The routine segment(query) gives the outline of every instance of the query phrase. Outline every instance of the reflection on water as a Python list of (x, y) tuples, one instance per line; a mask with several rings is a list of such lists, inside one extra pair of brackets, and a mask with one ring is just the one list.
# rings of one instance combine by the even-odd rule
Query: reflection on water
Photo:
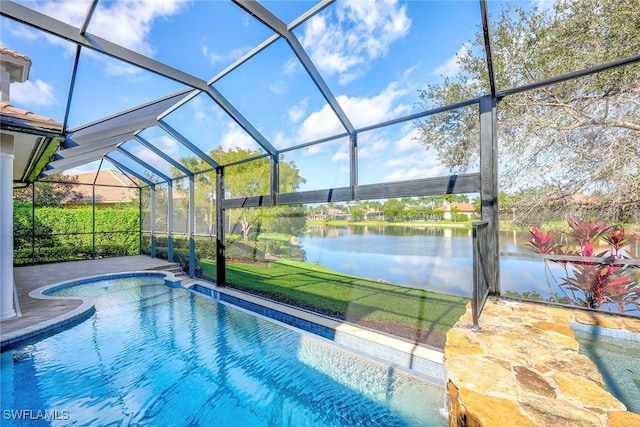
[(311, 226), (308, 233), (298, 238), (307, 262), (321, 265), (329, 269), (352, 275), (399, 285), (463, 296), (470, 296), (472, 285), (472, 241), (471, 230), (465, 229), (425, 227), (392, 227), (344, 226), (340, 227), (318, 226)]
[(370, 235), (403, 236), (424, 236), (465, 237), (471, 237), (473, 232), (469, 229), (461, 228), (425, 227), (395, 226), (391, 225), (387, 226), (365, 226), (361, 225), (345, 226), (310, 225), (306, 234), (311, 236), (320, 237), (339, 237), (349, 235)]
[[(439, 415), (444, 395), (442, 388), (402, 370), (336, 347), (328, 341), (267, 320), (179, 288), (168, 288), (160, 278), (133, 278), (103, 280), (65, 288), (56, 292), (57, 296), (93, 298), (96, 302), (96, 312), (91, 318), (71, 328), (0, 353), (0, 400), (3, 412), (2, 426), (78, 425), (195, 426), (390, 426), (444, 426), (447, 420)], [(35, 418), (39, 411), (52, 415)]]
[[(416, 288), (456, 295), (470, 297), (472, 292), (472, 233), (470, 229), (455, 228), (386, 226), (317, 226), (310, 226), (308, 233), (297, 238), (305, 254), (305, 261), (346, 274)], [(558, 293), (558, 289), (550, 289), (543, 260), (513, 256), (502, 256), (500, 262), (500, 281), (502, 290), (519, 292), (530, 291), (536, 292), (546, 299), (551, 297), (553, 292)], [(528, 232), (500, 231), (500, 252), (531, 254), (528, 244), (530, 237)], [(548, 262), (547, 273), (558, 277), (562, 272), (562, 267)], [(629, 246), (629, 252), (638, 257), (638, 241), (634, 240)]]

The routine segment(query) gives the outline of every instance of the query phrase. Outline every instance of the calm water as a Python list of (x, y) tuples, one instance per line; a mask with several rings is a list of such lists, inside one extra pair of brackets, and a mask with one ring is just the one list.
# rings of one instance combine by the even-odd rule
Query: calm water
[[(319, 264), (329, 269), (347, 274), (416, 288), (469, 297), (472, 293), (472, 237), (471, 230), (432, 228), (344, 226), (344, 227), (312, 226), (308, 233), (298, 237), (307, 262)], [(565, 295), (548, 278), (560, 278), (566, 275), (561, 266), (551, 263), (546, 264), (540, 259), (512, 256), (502, 256), (500, 262), (500, 278), (502, 291), (533, 291), (548, 299), (554, 293), (560, 296)], [(527, 244), (529, 237), (528, 233), (500, 232), (500, 252), (530, 254)], [(640, 244), (636, 241), (630, 249), (637, 255)], [(618, 307), (602, 307), (616, 311)]]
[[(423, 289), (463, 296), (470, 296), (472, 291), (472, 237), (471, 230), (431, 228), (385, 227), (333, 227), (317, 226), (311, 228), (310, 232), (298, 238), (302, 248), (305, 252), (307, 262), (319, 264), (327, 268), (347, 274)], [(520, 291), (533, 290), (545, 295), (549, 294), (543, 263), (539, 260), (510, 257), (501, 259), (501, 277), (502, 289)], [(511, 252), (530, 252), (525, 248), (527, 236), (523, 234), (502, 233), (501, 238), (501, 250)]]
[(91, 283), (64, 289), (56, 294), (69, 296), (82, 295), (97, 298), (96, 313), (81, 324), (52, 336), (2, 353), (1, 378), (2, 425), (70, 425), (257, 426), (444, 426), (447, 420), (440, 414), (445, 390), (423, 379), (333, 346), (327, 341), (280, 325), (182, 289), (171, 289), (154, 279), (130, 278)]
[(580, 344), (580, 352), (588, 356), (594, 363), (602, 374), (608, 391), (615, 396), (626, 406), (629, 411), (640, 413), (640, 362), (637, 358), (640, 354), (640, 342), (636, 341), (618, 339), (576, 331), (575, 335)]

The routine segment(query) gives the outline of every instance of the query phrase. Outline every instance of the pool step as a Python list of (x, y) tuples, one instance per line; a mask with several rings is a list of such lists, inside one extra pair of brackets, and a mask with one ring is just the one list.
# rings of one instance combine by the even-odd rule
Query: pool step
[(172, 273), (177, 277), (186, 277), (186, 274), (183, 272), (178, 263), (172, 262), (168, 262), (167, 264), (160, 266), (152, 267), (146, 270), (158, 270), (167, 271)]

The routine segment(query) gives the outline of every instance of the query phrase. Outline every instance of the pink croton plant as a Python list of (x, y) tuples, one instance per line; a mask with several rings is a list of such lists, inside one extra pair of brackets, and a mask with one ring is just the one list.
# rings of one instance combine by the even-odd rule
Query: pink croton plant
[[(528, 244), (538, 253), (548, 255), (545, 259), (545, 271), (549, 285), (554, 281), (566, 297), (555, 301), (570, 302), (581, 306), (600, 309), (604, 305), (614, 305), (619, 312), (624, 312), (626, 307), (636, 310), (640, 310), (640, 287), (638, 281), (640, 274), (634, 265), (616, 262), (618, 260), (634, 258), (623, 249), (628, 242), (628, 238), (623, 228), (607, 226), (600, 223), (568, 220), (570, 231), (564, 234), (570, 238), (571, 243), (565, 246), (559, 243), (562, 233), (544, 232), (535, 227), (529, 232), (531, 239)], [(565, 277), (556, 278), (551, 272), (548, 261), (562, 266)], [(552, 255), (567, 255), (588, 258), (584, 261), (578, 260), (554, 259)], [(601, 240), (608, 244), (606, 250), (596, 253), (596, 249)]]

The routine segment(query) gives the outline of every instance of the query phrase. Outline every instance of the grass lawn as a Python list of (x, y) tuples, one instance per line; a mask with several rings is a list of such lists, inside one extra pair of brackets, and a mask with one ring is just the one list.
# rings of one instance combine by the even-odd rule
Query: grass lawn
[[(402, 287), (341, 274), (312, 264), (287, 260), (279, 260), (264, 264), (258, 264), (227, 262), (226, 278), (229, 287), (261, 295), (274, 300), (296, 306), (417, 341), (424, 342), (440, 347), (444, 345), (444, 334), (459, 318), (464, 312), (469, 299), (461, 297)], [(201, 266), (205, 277), (215, 279), (215, 261), (203, 260)]]

